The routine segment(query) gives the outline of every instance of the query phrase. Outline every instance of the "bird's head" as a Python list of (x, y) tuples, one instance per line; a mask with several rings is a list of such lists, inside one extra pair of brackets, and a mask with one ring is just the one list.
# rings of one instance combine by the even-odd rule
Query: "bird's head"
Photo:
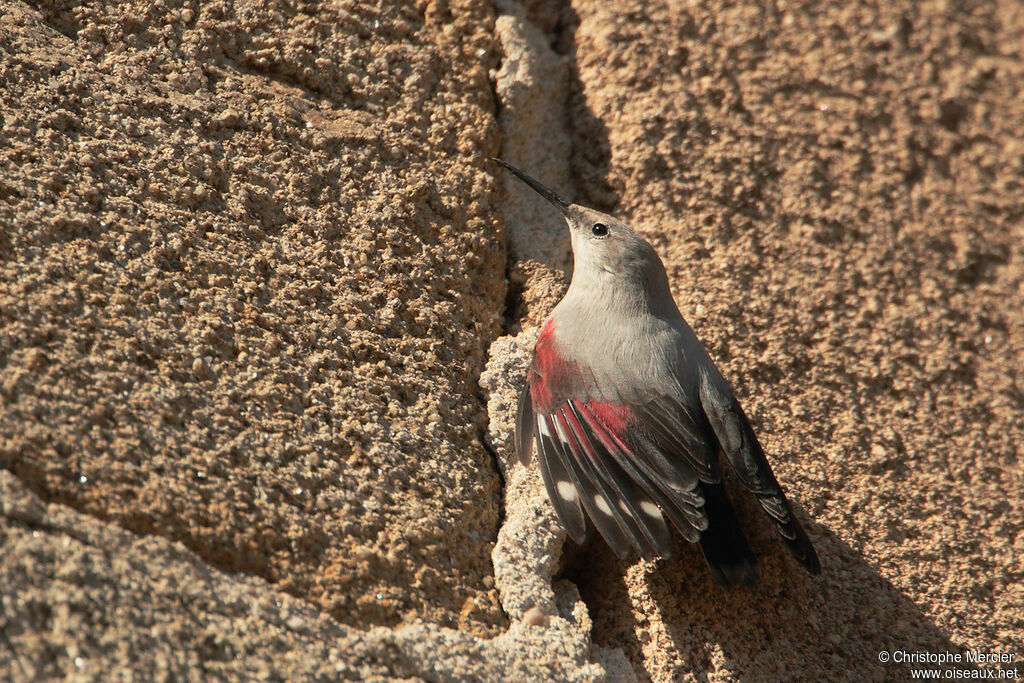
[(621, 221), (605, 213), (580, 205), (567, 203), (551, 190), (525, 173), (500, 159), (493, 159), (551, 203), (564, 217), (570, 229), (576, 272), (587, 271), (630, 277), (649, 276), (651, 269), (664, 271), (661, 262), (653, 248), (645, 239)]

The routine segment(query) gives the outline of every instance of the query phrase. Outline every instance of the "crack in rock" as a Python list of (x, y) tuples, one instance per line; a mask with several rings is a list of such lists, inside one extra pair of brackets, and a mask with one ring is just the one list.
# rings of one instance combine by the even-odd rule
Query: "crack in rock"
[[(567, 230), (547, 204), (513, 180), (505, 176), (506, 200), (499, 209), (508, 233), (511, 286), (521, 291), (524, 307), (513, 312), (512, 329), (490, 346), (488, 363), (479, 381), (487, 400), (489, 423), (487, 437), (505, 477), (505, 516), (493, 554), (495, 581), (503, 607), (515, 625), (524, 621), (524, 615), (536, 609), (566, 631), (569, 645), (595, 662), (578, 674), (582, 677), (636, 680), (631, 666), (621, 650), (591, 647), (591, 621), (574, 583), (553, 579), (566, 535), (556, 519), (536, 468), (519, 464), (511, 447), (518, 388), (522, 385), (541, 321), (564, 291), (571, 256)], [(542, 179), (566, 198), (574, 195), (570, 172), (571, 140), (566, 124), (569, 71), (566, 59), (551, 51), (546, 36), (526, 19), (524, 7), (510, 0), (499, 0), (495, 31), (504, 56), (500, 68), (493, 75), (505, 159)], [(565, 613), (570, 605), (572, 618)]]

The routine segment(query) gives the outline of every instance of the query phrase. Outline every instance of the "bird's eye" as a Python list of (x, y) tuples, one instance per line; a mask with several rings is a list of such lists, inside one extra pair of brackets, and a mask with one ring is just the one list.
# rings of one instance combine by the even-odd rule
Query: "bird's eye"
[(608, 226), (602, 223), (597, 223), (592, 226), (592, 234), (597, 237), (604, 237), (608, 235)]

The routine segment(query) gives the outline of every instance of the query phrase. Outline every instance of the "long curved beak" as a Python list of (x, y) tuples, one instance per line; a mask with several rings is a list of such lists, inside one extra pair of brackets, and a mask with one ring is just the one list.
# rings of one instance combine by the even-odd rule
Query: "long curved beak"
[(568, 206), (560, 197), (547, 187), (510, 164), (498, 158), (490, 158), (490, 160), (497, 163), (509, 171), (556, 207), (562, 214), (568, 218), (570, 216)]

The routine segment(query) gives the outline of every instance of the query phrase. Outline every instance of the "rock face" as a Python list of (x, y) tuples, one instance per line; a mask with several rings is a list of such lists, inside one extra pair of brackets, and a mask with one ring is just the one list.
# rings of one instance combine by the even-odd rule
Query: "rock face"
[[(389, 680), (755, 680), (781, 678), (906, 678), (906, 665), (879, 662), (879, 651), (1011, 651), (1024, 640), (1022, 514), (1024, 318), (1024, 54), (1017, 3), (891, 3), (878, 8), (835, 2), (803, 7), (757, 3), (553, 2), (276, 3), (7, 3), (0, 12), (0, 680), (218, 677)], [(646, 234), (665, 259), (678, 304), (736, 387), (782, 480), (809, 525), (825, 569), (820, 579), (803, 576), (750, 506), (744, 510), (766, 577), (753, 590), (719, 590), (685, 542), (669, 560), (617, 562), (601, 542), (568, 548), (532, 467), (515, 463), (509, 448), (514, 401), (537, 332), (572, 270), (566, 235), (554, 214), (483, 161), (499, 153), (577, 201), (612, 211)]]
[(487, 419), (475, 388), (488, 342), (500, 331), (506, 246), (492, 204), (496, 185), (473, 156), (497, 153), (499, 140), (486, 74), (493, 55), (490, 11), (469, 6), (415, 13), (398, 4), (386, 10), (215, 3), (194, 7), (142, 2), (91, 6), (9, 4), (4, 14), (4, 141), (1, 355), (4, 361), (0, 463), (41, 495), (140, 534), (180, 541), (217, 569), (265, 578), (273, 587), (309, 601), (344, 623), (389, 625), (417, 619), (490, 633), (505, 622), (493, 589), (490, 555), (499, 520), (500, 480), (480, 437)]
[[(521, 680), (593, 680), (601, 678), (605, 669), (588, 662), (590, 622), (579, 599), (568, 585), (544, 628), (517, 622), (496, 638), (484, 639), (465, 632), (422, 622), (393, 628), (363, 624), (357, 629), (340, 623), (314, 604), (275, 589), (262, 579), (218, 572), (181, 545), (155, 535), (140, 537), (59, 504), (45, 504), (8, 471), (0, 471), (0, 538), (5, 553), (0, 572), (4, 587), (0, 670), (5, 680), (116, 680), (120, 678), (155, 680), (210, 678), (292, 680), (502, 680), (506, 676)], [(628, 673), (630, 664), (621, 655), (603, 658)]]
[(1020, 7), (1009, 4), (890, 3), (877, 7), (839, 2), (806, 6), (715, 3), (627, 2), (575, 2), (562, 39), (579, 79), (572, 105), (574, 165), (582, 198), (596, 205), (610, 205), (653, 241), (666, 260), (677, 303), (735, 386), (790, 494), (811, 518), (825, 573), (813, 580), (787, 559), (764, 523), (753, 543), (763, 558), (765, 580), (751, 592), (715, 589), (693, 551), (653, 566), (621, 566), (594, 549), (574, 574), (595, 623), (595, 643), (625, 648), (635, 666), (660, 682), (720, 675), (744, 680), (819, 679), (855, 671), (861, 679), (908, 679), (908, 666), (879, 662), (879, 651), (1019, 650), (1022, 632), (1022, 472), (1024, 332), (1024, 151), (1019, 132), (1024, 124), (1024, 94)]

